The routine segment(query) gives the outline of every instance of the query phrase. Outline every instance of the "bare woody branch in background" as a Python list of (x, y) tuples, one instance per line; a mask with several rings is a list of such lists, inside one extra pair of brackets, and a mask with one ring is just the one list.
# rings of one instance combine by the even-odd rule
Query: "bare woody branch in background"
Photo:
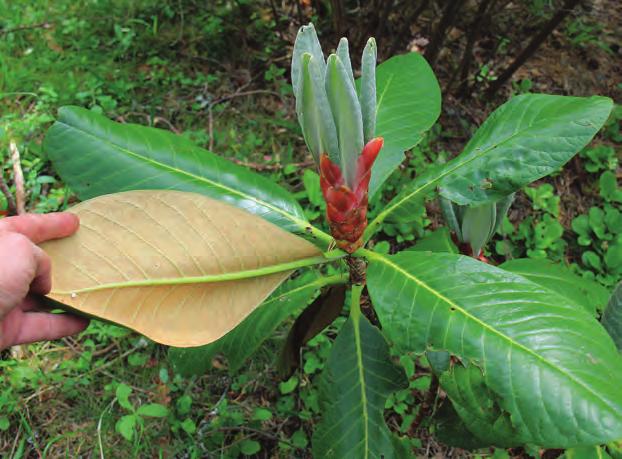
[(466, 45), (457, 71), (452, 78), (446, 90), (449, 91), (453, 85), (455, 77), (459, 74), (458, 84), (459, 83), (458, 95), (464, 98), (468, 93), (469, 86), (468, 82), (468, 78), (472, 64), (474, 46), (479, 37), (483, 27), (487, 19), (497, 0), (480, 0), (476, 14), (475, 19), (469, 28)]
[(485, 94), (486, 98), (491, 98), (512, 76), (537, 50), (546, 40), (551, 33), (552, 33), (580, 2), (582, 0), (565, 0), (564, 4), (556, 14), (544, 25), (540, 31), (519, 54), (513, 62), (501, 73), (499, 77), (490, 84)]
[(425, 57), (432, 68), (434, 68), (437, 59), (443, 46), (444, 41), (447, 34), (447, 30), (453, 25), (458, 13), (465, 1), (463, 0), (447, 0), (441, 19), (436, 28), (428, 46), (425, 51)]

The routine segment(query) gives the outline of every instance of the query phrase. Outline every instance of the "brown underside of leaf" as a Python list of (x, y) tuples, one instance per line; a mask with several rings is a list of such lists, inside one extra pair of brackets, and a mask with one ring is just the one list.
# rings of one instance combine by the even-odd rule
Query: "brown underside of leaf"
[(41, 245), (53, 260), (53, 288), (50, 297), (80, 311), (129, 327), (162, 344), (184, 347), (204, 345), (216, 340), (232, 329), (257, 307), (292, 271), (234, 281), (172, 285), (168, 284), (134, 287), (118, 287), (80, 293), (79, 290), (95, 287), (103, 284), (189, 278), (251, 270), (319, 255), (319, 250), (303, 239), (291, 234), (264, 220), (230, 205), (194, 193), (157, 191), (133, 191), (99, 197), (77, 205), (70, 211), (80, 216), (81, 226), (74, 236)]

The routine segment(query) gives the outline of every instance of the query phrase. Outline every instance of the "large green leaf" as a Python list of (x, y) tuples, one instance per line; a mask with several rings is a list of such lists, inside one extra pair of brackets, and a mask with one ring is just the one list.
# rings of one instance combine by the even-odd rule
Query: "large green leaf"
[(617, 345), (618, 349), (622, 351), (622, 282), (620, 282), (615, 289), (607, 305), (602, 318), (602, 323)]
[(184, 376), (203, 375), (211, 366), (212, 358), (217, 354), (222, 354), (227, 358), (229, 365), (229, 371), (235, 372), (241, 368), (249, 357), (259, 348), (264, 341), (271, 337), (275, 330), (289, 318), (297, 314), (318, 295), (321, 288), (342, 281), (341, 276), (319, 277), (316, 271), (311, 271), (285, 283), (280, 287), (260, 306), (235, 328), (218, 340), (205, 346), (190, 348), (170, 348), (169, 357), (176, 371)]
[(407, 386), (403, 370), (392, 363), (388, 344), (379, 330), (370, 324), (357, 308), (353, 308), (353, 312), (341, 330), (333, 345), (320, 382), (320, 397), (323, 415), (313, 436), (313, 449), (314, 457), (347, 459), (404, 457), (404, 452), (397, 438), (393, 437), (384, 421), (383, 414), (386, 400), (391, 393)]
[[(494, 401), (511, 421), (514, 440), (522, 444), (530, 443), (548, 447), (566, 447), (583, 444), (595, 444), (622, 437), (622, 393), (619, 389), (619, 382), (622, 378), (622, 360), (608, 334), (591, 315), (554, 292), (517, 275), (463, 256), (423, 252), (406, 252), (393, 256), (383, 256), (365, 251), (370, 260), (368, 275), (368, 288), (385, 333), (401, 350), (423, 352), (427, 349), (443, 349), (458, 357), (467, 366), (473, 365), (481, 370), (486, 387), (495, 397)], [(502, 437), (507, 434), (506, 423), (490, 427)]]
[[(293, 232), (302, 232), (309, 226), (302, 209), (290, 193), (263, 177), (196, 146), (186, 139), (167, 131), (131, 124), (119, 124), (88, 110), (78, 107), (61, 107), (58, 119), (49, 130), (44, 141), (44, 148), (63, 181), (73, 189), (82, 200), (105, 194), (138, 189), (170, 189), (200, 193), (233, 205), (266, 219), (280, 227)], [(313, 232), (329, 242), (329, 236)]]
[(461, 205), (481, 204), (497, 200), (514, 192), (535, 180), (553, 172), (562, 166), (590, 141), (606, 121), (613, 105), (611, 99), (603, 97), (586, 98), (535, 94), (527, 94), (515, 97), (497, 109), (478, 130), (459, 156), (445, 164), (430, 169), (416, 178), (410, 186), (392, 200), (366, 231), (367, 238), (376, 231), (382, 221), (388, 218), (396, 220), (410, 220), (422, 196), (438, 187), (441, 195)]
[(374, 195), (389, 175), (404, 160), (404, 151), (411, 149), (421, 140), (423, 135), (436, 121), (440, 114), (441, 96), (439, 84), (432, 70), (423, 56), (417, 53), (394, 56), (376, 67), (377, 109), (375, 135), (384, 137), (385, 143), (373, 167), (370, 185), (370, 196)]
[(605, 307), (609, 297), (609, 292), (601, 285), (591, 280), (585, 279), (573, 273), (565, 266), (553, 263), (547, 260), (526, 258), (507, 261), (498, 267), (506, 270), (518, 274), (563, 296), (567, 301), (572, 302), (584, 308), (593, 315)]

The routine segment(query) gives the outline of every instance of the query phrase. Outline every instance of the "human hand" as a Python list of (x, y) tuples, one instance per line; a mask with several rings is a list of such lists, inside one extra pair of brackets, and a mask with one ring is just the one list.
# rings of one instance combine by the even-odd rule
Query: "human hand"
[(88, 321), (68, 314), (54, 314), (42, 311), (41, 306), (34, 295), (46, 295), (51, 289), (51, 260), (37, 244), (48, 240), (66, 237), (76, 232), (79, 225), (78, 217), (69, 213), (54, 213), (44, 215), (30, 214), (0, 219), (0, 350), (13, 345), (56, 339), (79, 332), (87, 326)]

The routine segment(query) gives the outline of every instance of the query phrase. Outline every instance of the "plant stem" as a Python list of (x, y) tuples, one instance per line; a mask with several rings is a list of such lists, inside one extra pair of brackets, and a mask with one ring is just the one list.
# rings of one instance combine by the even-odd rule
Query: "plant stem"
[(439, 387), (439, 379), (437, 375), (433, 373), (431, 377), (430, 385), (428, 390), (415, 419), (411, 425), (409, 429), (409, 434), (414, 435), (416, 431), (421, 424), (424, 419), (430, 414), (434, 405), (437, 395)]
[(380, 324), (376, 313), (365, 287), (366, 283), (366, 278), (367, 262), (362, 258), (358, 257), (348, 256), (345, 260), (348, 266), (350, 275), (349, 280), (353, 293), (355, 288), (361, 291), (358, 293), (359, 297), (357, 301), (360, 310), (372, 325), (380, 328)]
[(314, 265), (331, 262), (343, 257), (345, 253), (339, 250), (327, 252), (322, 255), (289, 262), (264, 267), (255, 269), (226, 273), (201, 276), (196, 276), (179, 278), (145, 279), (121, 282), (108, 283), (66, 292), (62, 291), (53, 291), (52, 293), (56, 295), (71, 295), (109, 289), (139, 287), (144, 287), (168, 285), (178, 285), (208, 283), (238, 280), (268, 275)]

